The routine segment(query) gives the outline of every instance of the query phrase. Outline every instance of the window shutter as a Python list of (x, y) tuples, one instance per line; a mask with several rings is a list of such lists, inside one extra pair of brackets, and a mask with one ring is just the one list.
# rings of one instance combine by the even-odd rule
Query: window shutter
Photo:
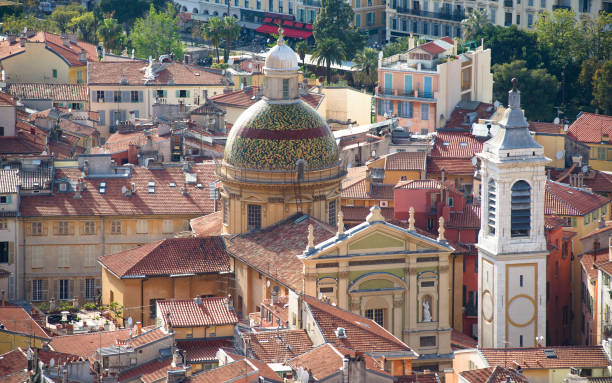
[(59, 233), (59, 223), (57, 222), (53, 222), (53, 235), (58, 235)]
[(175, 93), (176, 91), (176, 98), (179, 98), (180, 96), (180, 90), (176, 90)]
[(105, 91), (105, 95), (104, 93), (105, 98), (105, 102), (114, 102), (114, 96), (113, 91)]
[(98, 102), (97, 97), (96, 98), (97, 94), (96, 91), (92, 90), (91, 93), (91, 98), (92, 102)]
[(55, 294), (54, 296), (58, 301), (60, 298), (59, 281), (60, 280), (54, 280), (53, 283), (53, 294)]
[(7, 198), (7, 204), (11, 204), (12, 202), (12, 195), (8, 195)]
[(130, 91), (122, 91), (122, 102), (127, 103), (131, 102), (131, 96)]
[(157, 92), (156, 90), (152, 90), (152, 97), (155, 99), (157, 96)]
[(85, 298), (86, 296), (86, 279), (82, 278), (84, 279), (80, 279), (80, 283), (79, 296)]
[(144, 100), (143, 91), (138, 91), (138, 102), (144, 102)]
[(69, 225), (69, 235), (74, 235), (75, 233), (75, 224), (74, 222), (70, 222)]
[(105, 115), (105, 111), (101, 110), (103, 111), (98, 111), (100, 118), (99, 124), (101, 125), (105, 125), (106, 123)]
[(163, 97), (166, 98), (168, 97), (168, 93), (167, 93), (168, 91), (167, 90), (163, 90)]
[(25, 234), (29, 236), (33, 235), (32, 234), (32, 227), (33, 223), (32, 222), (28, 222), (24, 224), (25, 226)]
[(190, 90), (187, 90), (186, 93), (186, 97), (189, 98), (190, 96)]
[(69, 293), (68, 298), (70, 299), (74, 298), (74, 280), (69, 280)]
[(9, 259), (9, 264), (14, 264), (14, 251), (15, 245), (14, 247), (14, 242), (10, 242), (8, 243)]
[(120, 113), (120, 121), (126, 121), (127, 117), (126, 119), (126, 110), (121, 110)]
[(135, 118), (139, 118), (139, 110), (134, 110), (134, 112)]
[(30, 300), (33, 300), (34, 297), (33, 296), (32, 289), (33, 281), (31, 280), (26, 283), (26, 297), (29, 297)]

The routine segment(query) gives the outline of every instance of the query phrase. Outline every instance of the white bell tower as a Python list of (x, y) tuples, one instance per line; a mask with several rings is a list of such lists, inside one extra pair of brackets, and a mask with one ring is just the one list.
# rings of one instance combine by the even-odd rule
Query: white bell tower
[(546, 260), (547, 252), (544, 224), (544, 208), (546, 179), (545, 166), (550, 160), (545, 157), (543, 147), (534, 140), (528, 129), (528, 124), (520, 107), (520, 93), (517, 89), (517, 80), (513, 79), (513, 88), (509, 93), (509, 106), (499, 124), (501, 128), (496, 135), (483, 145), (483, 152), (477, 154), (481, 164), (481, 225), (477, 247), (479, 252), (478, 299), (478, 340), (481, 348), (530, 347), (545, 344), (546, 320)]

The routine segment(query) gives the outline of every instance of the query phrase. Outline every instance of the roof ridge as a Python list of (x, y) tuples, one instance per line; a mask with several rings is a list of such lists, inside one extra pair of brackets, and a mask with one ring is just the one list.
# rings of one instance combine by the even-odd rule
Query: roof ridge
[[(128, 269), (124, 272), (123, 271), (123, 275), (125, 275), (133, 271), (138, 265), (141, 262), (145, 259), (149, 257), (153, 251), (157, 250), (160, 246), (165, 240), (166, 239), (160, 239), (160, 240), (149, 243), (150, 244), (156, 244), (151, 249), (144, 254), (144, 256), (137, 261)], [(142, 249), (142, 247), (138, 247), (130, 249), (118, 253), (112, 254), (108, 254), (110, 255), (114, 255), (137, 249)], [(142, 246), (146, 246), (146, 244)]]

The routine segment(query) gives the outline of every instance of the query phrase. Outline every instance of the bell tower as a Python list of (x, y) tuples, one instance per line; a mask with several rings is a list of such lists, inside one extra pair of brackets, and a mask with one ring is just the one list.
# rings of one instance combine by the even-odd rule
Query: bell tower
[(509, 93), (509, 104), (500, 123), (500, 129), (496, 135), (484, 144), (482, 153), (477, 154), (481, 164), (481, 225), (477, 247), (479, 254), (478, 260), (479, 264), (478, 287), (479, 291), (478, 334), (480, 347), (532, 347), (544, 343), (546, 323), (546, 258), (547, 254), (544, 224), (544, 206), (546, 179), (545, 166), (550, 160), (545, 157), (543, 147), (534, 140), (528, 129), (528, 124), (520, 107), (520, 93), (517, 88), (517, 80), (513, 79), (513, 88)]

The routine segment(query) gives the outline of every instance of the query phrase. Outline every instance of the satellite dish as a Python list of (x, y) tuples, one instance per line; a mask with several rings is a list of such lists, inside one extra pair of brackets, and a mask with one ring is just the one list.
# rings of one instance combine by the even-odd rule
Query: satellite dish
[(121, 191), (122, 189), (122, 194), (124, 194), (128, 191), (127, 190), (126, 186), (122, 186), (122, 187)]
[(560, 122), (560, 121), (559, 117), (555, 117), (553, 121), (554, 124), (559, 124)]
[(471, 161), (473, 166), (476, 166), (477, 164), (477, 158), (478, 157), (474, 156)]
[(132, 327), (133, 321), (132, 317), (130, 316), (127, 320), (127, 327)]
[(248, 68), (251, 69), (253, 68), (253, 63), (251, 62), (248, 63)]
[(49, 366), (52, 367), (56, 366), (55, 365), (55, 361), (54, 358), (51, 358), (49, 362)]
[(565, 124), (564, 127), (564, 131), (567, 132), (569, 126), (567, 125), (569, 124)]
[(583, 173), (587, 173), (588, 171), (588, 167), (589, 166), (586, 165), (582, 166), (582, 171)]
[(556, 159), (559, 160), (563, 158), (564, 152), (561, 150), (560, 150), (556, 152)]
[(270, 283), (269, 279), (266, 283), (266, 287), (269, 288), (270, 287)]
[(373, 158), (374, 157), (376, 156), (376, 151), (373, 150), (371, 154)]
[(308, 371), (304, 371), (301, 376), (301, 382), (304, 383), (308, 383), (310, 377)]

